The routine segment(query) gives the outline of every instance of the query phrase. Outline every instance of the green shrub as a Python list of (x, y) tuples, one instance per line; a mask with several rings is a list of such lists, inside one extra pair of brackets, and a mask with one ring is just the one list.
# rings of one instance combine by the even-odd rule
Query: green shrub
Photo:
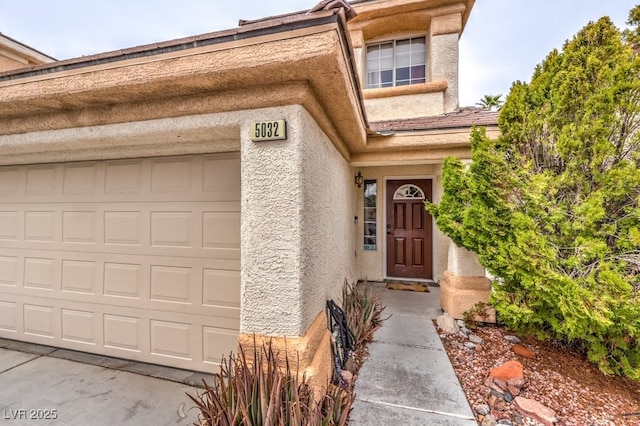
[(500, 114), (499, 121), (501, 136), (496, 140), (488, 139), (483, 128), (474, 130), (471, 138), (472, 162), (468, 167), (457, 159), (446, 159), (443, 172), (444, 191), (440, 204), (427, 206), (440, 228), (458, 244), (478, 254), (479, 261), (495, 278), (491, 301), (503, 323), (513, 330), (578, 345), (604, 373), (624, 374), (633, 379), (640, 378), (640, 58), (607, 17), (588, 25), (566, 44), (561, 52), (553, 51), (536, 70), (530, 83), (515, 82)]

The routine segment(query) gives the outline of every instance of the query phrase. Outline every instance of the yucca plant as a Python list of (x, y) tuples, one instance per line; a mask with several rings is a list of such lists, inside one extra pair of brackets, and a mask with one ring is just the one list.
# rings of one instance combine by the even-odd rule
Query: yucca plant
[(385, 307), (381, 302), (379, 295), (374, 292), (370, 285), (366, 283), (359, 284), (351, 284), (347, 281), (344, 282), (342, 293), (342, 305), (350, 329), (353, 334), (358, 347), (371, 341), (375, 331), (386, 318), (382, 318), (382, 313)]
[(285, 353), (284, 367), (279, 365), (278, 354), (273, 351), (270, 345), (263, 345), (259, 350), (255, 344), (253, 362), (249, 361), (241, 348), (237, 356), (231, 355), (228, 360), (223, 360), (214, 386), (205, 385), (204, 391), (194, 396), (188, 394), (200, 411), (200, 425), (215, 426), (238, 426), (243, 425), (260, 426), (319, 425), (345, 425), (354, 396), (345, 390), (329, 385), (326, 395), (318, 400), (314, 400), (313, 390), (304, 377), (299, 378), (298, 372), (293, 370)]

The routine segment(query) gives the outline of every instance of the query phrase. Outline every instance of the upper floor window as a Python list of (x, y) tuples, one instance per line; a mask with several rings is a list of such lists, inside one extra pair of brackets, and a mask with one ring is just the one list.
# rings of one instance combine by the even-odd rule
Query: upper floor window
[(420, 37), (373, 44), (367, 46), (367, 75), (366, 88), (381, 88), (415, 84), (426, 82), (426, 48), (425, 37)]

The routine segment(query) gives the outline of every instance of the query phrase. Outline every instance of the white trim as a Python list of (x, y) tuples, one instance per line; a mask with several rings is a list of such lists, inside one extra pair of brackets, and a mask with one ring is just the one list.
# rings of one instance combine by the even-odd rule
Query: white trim
[[(435, 175), (424, 175), (404, 176), (382, 176), (383, 186), (383, 192), (384, 196), (382, 197), (383, 207), (383, 233), (382, 252), (383, 279), (391, 279), (404, 280), (402, 279), (389, 276), (387, 269), (387, 255), (388, 251), (387, 244), (387, 185), (388, 181), (407, 180), (431, 180), (431, 195), (433, 199), (434, 187), (437, 176)], [(432, 279), (415, 279), (405, 278), (403, 279), (408, 281), (429, 282), (437, 282), (436, 278), (438, 275), (437, 266), (437, 256), (438, 242), (436, 236), (437, 230), (435, 220), (432, 220)]]

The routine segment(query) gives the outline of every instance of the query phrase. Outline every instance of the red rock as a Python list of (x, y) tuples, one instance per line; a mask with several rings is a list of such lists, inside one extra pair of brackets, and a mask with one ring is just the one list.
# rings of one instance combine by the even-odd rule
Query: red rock
[(518, 396), (515, 399), (515, 404), (518, 410), (524, 415), (531, 417), (536, 420), (542, 422), (546, 426), (553, 426), (558, 421), (556, 415), (555, 411), (547, 407), (536, 401)]
[(493, 379), (493, 383), (499, 388), (498, 390), (503, 393), (507, 391), (507, 382), (498, 377), (494, 377)]
[(489, 377), (485, 380), (484, 385), (486, 386), (493, 390), (494, 390), (500, 393), (504, 393), (506, 391), (500, 387), (494, 380), (493, 378)]
[(517, 396), (520, 394), (521, 388), (515, 386), (509, 385), (508, 385), (507, 389), (512, 396)]
[(493, 378), (497, 378), (507, 383), (511, 380), (516, 379), (524, 379), (523, 366), (520, 362), (516, 361), (509, 361), (501, 366), (493, 369), (490, 373), (489, 377), (493, 379)]
[(534, 359), (536, 358), (536, 353), (518, 344), (512, 346), (511, 350), (515, 353), (519, 355), (527, 358)]
[(507, 383), (507, 388), (512, 395), (517, 397), (520, 393), (526, 381), (522, 378), (512, 378), (514, 379), (510, 379)]
[(507, 385), (510, 386), (516, 387), (520, 389), (524, 386), (525, 382), (524, 378), (512, 378), (507, 381)]
[(499, 399), (496, 395), (492, 394), (491, 394), (487, 401), (488, 406), (489, 404), (490, 409), (493, 409)]

